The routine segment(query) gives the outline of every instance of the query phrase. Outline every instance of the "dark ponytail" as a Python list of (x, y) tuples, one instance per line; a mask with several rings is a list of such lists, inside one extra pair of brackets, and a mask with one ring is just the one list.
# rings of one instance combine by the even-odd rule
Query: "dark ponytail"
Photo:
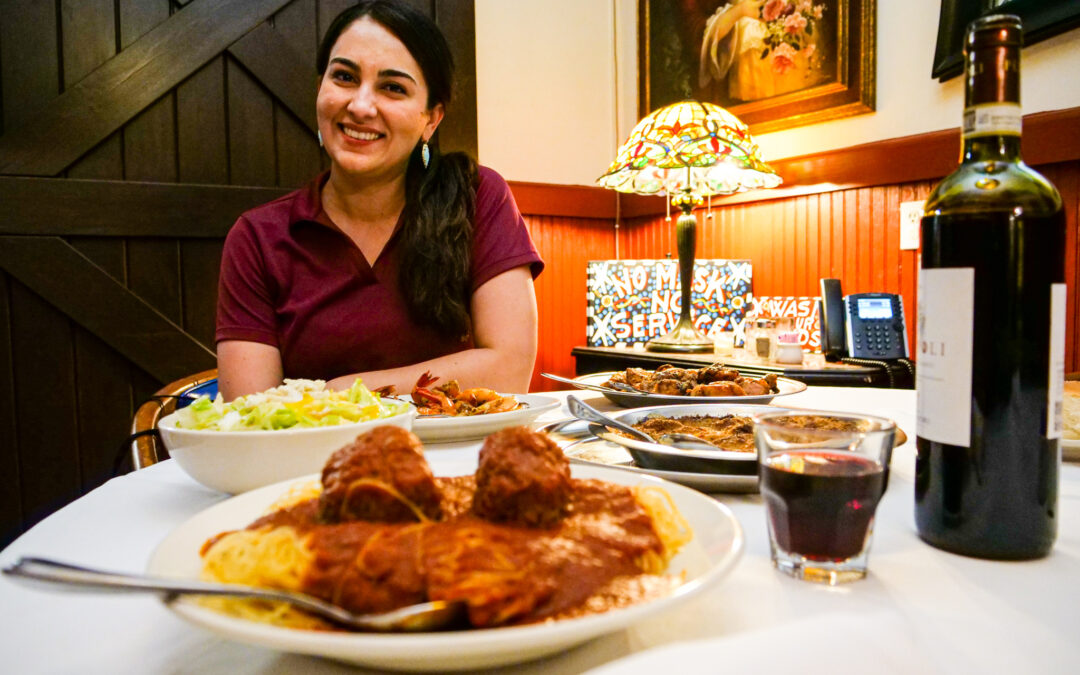
[[(464, 153), (440, 154), (436, 135), (429, 140), (430, 158), (428, 168), (423, 166), (419, 143), (412, 154), (406, 172), (406, 204), (403, 216), (399, 284), (410, 314), (414, 321), (453, 336), (465, 336), (469, 330), (470, 266), (472, 236), (478, 175), (476, 162)], [(333, 46), (347, 26), (364, 17), (369, 17), (384, 27), (401, 41), (419, 65), (428, 88), (427, 108), (449, 104), (453, 85), (453, 59), (445, 37), (431, 18), (408, 5), (394, 0), (366, 0), (345, 10), (334, 19), (320, 45), (317, 57), (318, 73), (325, 73)]]

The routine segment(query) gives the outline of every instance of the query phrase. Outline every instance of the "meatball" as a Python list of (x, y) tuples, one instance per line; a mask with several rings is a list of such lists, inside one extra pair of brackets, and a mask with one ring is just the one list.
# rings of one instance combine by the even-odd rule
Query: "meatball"
[(534, 432), (525, 427), (511, 427), (497, 432), (487, 437), (480, 451), (473, 508), (476, 515), (490, 521), (534, 527), (552, 527), (568, 512), (571, 492), (569, 463), (559, 447), (544, 434)]
[(336, 451), (327, 462), (322, 473), (323, 490), (319, 500), (319, 515), (322, 522), (332, 523), (356, 520), (387, 522), (411, 522), (424, 519), (437, 520), (441, 517), (441, 491), (423, 454), (421, 442), (413, 433), (400, 427), (387, 425), (378, 427), (357, 437), (353, 443)]

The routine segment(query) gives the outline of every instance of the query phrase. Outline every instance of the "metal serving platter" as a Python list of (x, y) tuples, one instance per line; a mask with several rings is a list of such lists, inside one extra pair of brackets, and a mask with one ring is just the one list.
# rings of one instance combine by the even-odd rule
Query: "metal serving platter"
[(602, 386), (616, 373), (612, 371), (590, 374), (574, 378), (573, 383), (580, 388), (601, 391), (606, 398), (621, 407), (632, 408), (644, 406), (699, 404), (767, 404), (775, 398), (805, 391), (808, 387), (805, 383), (785, 377), (777, 377), (778, 393), (754, 396), (698, 397), (626, 392)]
[[(643, 468), (671, 471), (733, 475), (756, 475), (758, 471), (757, 452), (752, 450), (747, 452), (723, 450), (687, 450), (657, 443), (650, 443), (614, 433), (597, 424), (590, 426), (590, 431), (599, 438), (623, 446), (633, 458), (636, 465)], [(761, 412), (789, 410), (783, 407), (760, 405), (707, 404), (686, 404), (645, 407), (627, 411), (611, 416), (620, 421), (631, 425), (653, 416), (672, 418), (699, 416), (722, 417), (729, 415), (749, 417)]]

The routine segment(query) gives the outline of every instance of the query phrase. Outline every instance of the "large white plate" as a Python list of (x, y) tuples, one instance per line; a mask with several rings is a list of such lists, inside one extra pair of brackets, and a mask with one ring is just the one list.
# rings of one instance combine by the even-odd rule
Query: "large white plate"
[(1070, 439), (1062, 439), (1060, 443), (1062, 451), (1062, 456), (1064, 460), (1080, 461), (1080, 440)]
[(540, 415), (559, 406), (560, 402), (555, 398), (531, 394), (514, 394), (515, 399), (526, 405), (516, 410), (499, 413), (459, 417), (432, 417), (418, 416), (413, 423), (412, 430), (422, 441), (432, 443), (470, 440), (482, 438), (498, 430), (511, 426), (527, 425)]
[[(694, 530), (694, 539), (670, 562), (669, 573), (685, 572), (685, 582), (670, 596), (597, 615), (525, 626), (440, 633), (400, 634), (328, 633), (275, 627), (227, 616), (182, 600), (168, 606), (185, 619), (226, 638), (283, 651), (320, 656), (373, 667), (412, 670), (466, 670), (522, 662), (556, 652), (598, 636), (623, 629), (640, 620), (672, 608), (716, 585), (730, 572), (742, 553), (745, 541), (739, 523), (727, 507), (691, 489), (646, 476), (608, 468), (573, 465), (571, 474), (577, 478), (594, 478), (627, 485), (650, 484), (664, 486)], [(170, 533), (154, 552), (147, 568), (150, 574), (196, 579), (202, 564), (198, 551), (207, 538), (223, 531), (246, 526), (296, 482), (290, 481), (244, 493), (201, 512)], [(432, 461), (436, 475), (460, 474), (452, 464)]]
[[(742, 404), (765, 404), (780, 396), (784, 396), (804, 391), (808, 388), (805, 383), (785, 377), (777, 377), (777, 386), (779, 393), (756, 396), (698, 397), (640, 393), (642, 394), (622, 392), (614, 390), (604, 391), (603, 395), (611, 401), (623, 407), (639, 407), (644, 406), (719, 403)], [(615, 372), (602, 372), (573, 378), (576, 382), (594, 386), (603, 386)]]
[(564, 452), (571, 462), (594, 466), (609, 466), (620, 470), (659, 477), (674, 482), (708, 493), (747, 493), (758, 492), (758, 475), (732, 475), (721, 473), (705, 473), (652, 469), (637, 466), (626, 448), (598, 438), (588, 438), (562, 447)]

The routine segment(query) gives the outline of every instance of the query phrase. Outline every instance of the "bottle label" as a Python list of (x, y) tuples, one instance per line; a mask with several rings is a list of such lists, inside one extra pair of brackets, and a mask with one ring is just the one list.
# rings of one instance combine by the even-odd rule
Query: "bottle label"
[(920, 269), (918, 285), (918, 353), (916, 375), (917, 401), (917, 435), (921, 438), (953, 446), (970, 447), (975, 273), (974, 268)]
[(1020, 136), (1022, 127), (1022, 110), (1020, 105), (1015, 103), (998, 103), (977, 104), (964, 109), (962, 135), (964, 139), (981, 136), (1004, 135)]
[(1047, 420), (1047, 439), (1058, 439), (1062, 437), (1063, 429), (1064, 379), (1066, 316), (1066, 283), (1053, 283), (1050, 288), (1051, 296), (1048, 403)]

